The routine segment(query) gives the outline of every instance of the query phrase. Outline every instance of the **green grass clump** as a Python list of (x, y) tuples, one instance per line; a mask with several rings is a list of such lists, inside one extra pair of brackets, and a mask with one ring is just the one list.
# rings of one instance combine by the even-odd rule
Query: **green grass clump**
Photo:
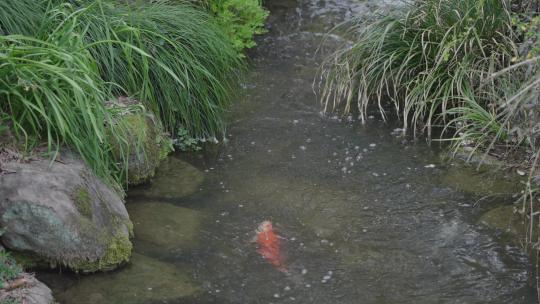
[[(221, 135), (224, 129), (223, 114), (233, 97), (241, 62), (225, 34), (207, 13), (189, 4), (184, 3), (170, 4), (164, 3), (124, 5), (103, 1), (97, 1), (85, 5), (86, 12), (81, 15), (81, 26), (87, 29), (85, 39), (90, 44), (96, 41), (111, 41), (94, 45), (89, 49), (98, 64), (101, 76), (105, 81), (116, 84), (110, 87), (115, 94), (132, 96), (144, 102), (148, 109), (159, 114), (167, 131), (174, 135), (181, 128), (187, 129), (192, 137), (211, 137)], [(134, 47), (145, 52), (148, 56), (136, 51)]]
[[(112, 120), (103, 103), (108, 97), (105, 85), (99, 75), (97, 66), (80, 35), (74, 30), (78, 20), (72, 17), (41, 39), (19, 35), (8, 35), (0, 36), (0, 52), (1, 56), (0, 73), (0, 110), (7, 115), (8, 121), (17, 135), (26, 139), (26, 148), (31, 149), (33, 144), (45, 141), (49, 151), (57, 152), (61, 146), (68, 145), (81, 154), (83, 158), (101, 177), (118, 179), (116, 165), (111, 159), (104, 127)], [(46, 18), (58, 18), (63, 12), (54, 10)]]
[(369, 104), (377, 104), (384, 118), (384, 101), (392, 101), (398, 114), (403, 120), (405, 130), (411, 123), (415, 129), (422, 124), (431, 136), (431, 127), (441, 119), (445, 120), (448, 109), (467, 106), (472, 99), (483, 108), (489, 103), (490, 89), (483, 93), (482, 81), (501, 68), (508, 65), (517, 52), (513, 37), (510, 10), (506, 1), (496, 0), (422, 0), (409, 3), (399, 12), (379, 19), (373, 23), (353, 25), (354, 44), (338, 51), (323, 64), (322, 73), (326, 80), (323, 86), (323, 101), (328, 109), (336, 108), (343, 103), (347, 112), (356, 106), (363, 121)]
[(16, 0), (12, 1), (0, 1), (0, 35), (17, 34), (22, 34), (31, 35), (36, 32), (41, 27), (40, 23), (46, 12), (46, 3), (42, 0)]
[(22, 269), (9, 254), (9, 253), (2, 249), (0, 249), (0, 291), (4, 286), (5, 282), (11, 280), (18, 278), (22, 274)]
[[(242, 62), (227, 35), (207, 12), (188, 3), (169, 4), (160, 1), (156, 3), (137, 3), (101, 0), (95, 1), (22, 0), (0, 2), (0, 57), (0, 131), (10, 129), (25, 141), (27, 151), (45, 141), (53, 159), (62, 146), (72, 147), (97, 174), (113, 184), (125, 183), (128, 154), (129, 139), (123, 136), (115, 108), (107, 105), (118, 96), (129, 96), (142, 101), (146, 110), (158, 114), (168, 132), (174, 136), (180, 130), (191, 137), (204, 138), (222, 135), (225, 129), (224, 114), (233, 97), (242, 67)], [(114, 142), (116, 149), (113, 154), (111, 146)]]

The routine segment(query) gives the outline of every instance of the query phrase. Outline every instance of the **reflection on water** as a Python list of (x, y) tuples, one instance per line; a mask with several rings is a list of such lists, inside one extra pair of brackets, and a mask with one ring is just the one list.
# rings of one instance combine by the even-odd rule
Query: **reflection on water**
[[(315, 52), (324, 33), (348, 16), (365, 14), (383, 6), (384, 2), (312, 1), (273, 0), (267, 3), (272, 11), (269, 34), (262, 38), (256, 51), (252, 54), (253, 65), (243, 100), (238, 102), (232, 112), (228, 143), (217, 150), (192, 155), (176, 154), (167, 162), (155, 184), (136, 189), (128, 197), (128, 209), (135, 226), (135, 254), (130, 265), (114, 273), (83, 277), (42, 274), (43, 279), (52, 285), (61, 303), (398, 303), (534, 303), (535, 294), (532, 284), (531, 265), (517, 247), (501, 241), (494, 232), (476, 223), (482, 207), (476, 207), (475, 178), (464, 187), (452, 186), (461, 179), (455, 168), (441, 165), (436, 151), (422, 144), (408, 144), (392, 135), (392, 128), (372, 118), (366, 127), (360, 125), (352, 118), (322, 116), (311, 85), (317, 68)], [(265, 219), (272, 220), (280, 234), (288, 239), (282, 245), (290, 273), (286, 276), (260, 258), (251, 239), (258, 224)]]

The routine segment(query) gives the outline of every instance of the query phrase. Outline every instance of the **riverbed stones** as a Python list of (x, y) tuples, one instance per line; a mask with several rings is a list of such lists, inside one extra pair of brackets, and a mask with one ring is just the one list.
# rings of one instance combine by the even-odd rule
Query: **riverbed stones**
[(176, 265), (171, 264), (159, 261), (134, 252), (131, 262), (125, 267), (111, 274), (100, 274), (84, 277), (73, 287), (58, 296), (60, 300), (69, 300), (70, 303), (89, 304), (134, 303), (167, 303), (171, 301), (194, 295), (199, 291), (199, 287), (192, 282), (187, 270)]
[(169, 157), (163, 161), (162, 161), (150, 185), (134, 188), (130, 190), (130, 195), (155, 199), (175, 199), (187, 197), (197, 192), (204, 180), (204, 174), (199, 170), (190, 164), (175, 157)]
[(118, 265), (127, 261), (130, 257), (132, 245), (129, 239), (132, 229), (132, 225), (122, 199), (119, 195), (103, 182), (88, 168), (80, 158), (69, 152), (62, 151), (62, 162), (52, 162), (46, 159), (27, 162), (14, 162), (4, 163), (3, 168), (11, 174), (0, 174), (0, 225), (4, 230), (0, 240), (9, 249), (44, 260), (53, 266), (63, 265), (79, 272), (90, 272), (114, 269)]
[(189, 208), (179, 207), (167, 203), (153, 202), (148, 202), (144, 203), (134, 203), (128, 204), (128, 211), (133, 222), (136, 238), (135, 244), (137, 249), (142, 253), (154, 256), (167, 255), (173, 252), (178, 253), (187, 250), (192, 249), (196, 246), (203, 216), (200, 212)]
[(52, 291), (46, 285), (39, 281), (32, 275), (25, 273), (23, 273), (20, 277), (8, 283), (21, 285), (18, 288), (0, 289), (0, 303), (13, 303), (36, 304), (52, 304), (56, 303), (53, 298)]

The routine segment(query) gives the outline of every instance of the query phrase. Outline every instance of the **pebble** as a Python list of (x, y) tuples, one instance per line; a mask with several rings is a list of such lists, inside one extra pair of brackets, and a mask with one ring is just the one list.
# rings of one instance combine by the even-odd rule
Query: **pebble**
[(311, 284), (306, 284), (305, 286), (306, 288), (310, 288), (311, 286)]
[(328, 271), (328, 275), (331, 275), (329, 276), (333, 275), (333, 271), (329, 270), (331, 271)]
[(294, 125), (295, 124), (298, 124), (299, 122), (299, 120), (293, 120)]
[(376, 147), (376, 145), (377, 144), (373, 143), (368, 146), (372, 148)]
[(363, 229), (362, 232), (366, 233), (367, 231), (367, 229)]
[(300, 146), (300, 149), (304, 151), (307, 149), (305, 146)]
[(245, 206), (243, 204), (239, 204), (238, 206), (239, 208), (243, 208)]
[(256, 144), (253, 140), (251, 143), (251, 145), (255, 145)]
[(274, 293), (274, 298), (279, 298), (280, 296), (280, 295), (276, 293), (275, 295)]
[(331, 276), (327, 275), (323, 277), (323, 280), (327, 281), (327, 280), (331, 279)]
[(292, 289), (288, 286), (287, 286), (283, 289), (286, 291), (290, 291)]
[(423, 167), (427, 168), (433, 168), (437, 167), (433, 164), (430, 164)]
[(379, 177), (379, 174), (375, 172), (373, 172), (372, 175), (376, 177)]

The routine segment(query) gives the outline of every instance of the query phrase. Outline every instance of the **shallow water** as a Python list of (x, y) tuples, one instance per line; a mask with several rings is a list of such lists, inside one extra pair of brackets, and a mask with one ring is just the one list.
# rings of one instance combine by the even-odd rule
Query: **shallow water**
[[(323, 116), (311, 86), (318, 62), (315, 52), (325, 32), (348, 17), (367, 15), (385, 6), (383, 1), (366, 2), (299, 0), (274, 0), (267, 3), (271, 11), (270, 32), (260, 40), (259, 47), (251, 54), (252, 68), (245, 86), (245, 94), (232, 111), (227, 144), (193, 154), (174, 154), (167, 164), (167, 170), (154, 183), (131, 191), (126, 205), (135, 224), (135, 255), (131, 264), (115, 273), (89, 276), (42, 274), (42, 278), (51, 285), (60, 303), (516, 303), (536, 303), (532, 267), (518, 247), (503, 241), (499, 233), (476, 223), (487, 202), (496, 203), (498, 199), (490, 199), (479, 205), (475, 204), (480, 196), (506, 189), (496, 182), (487, 183), (491, 192), (480, 194), (470, 190), (483, 188), (483, 179), (473, 178), (462, 187), (454, 182), (467, 177), (456, 175), (456, 167), (442, 164), (437, 150), (420, 143), (407, 143), (391, 134), (393, 127), (373, 118), (364, 127), (353, 119)], [(266, 219), (273, 220), (280, 234), (287, 238), (282, 247), (290, 275), (279, 272), (257, 254), (255, 245), (250, 242), (258, 223)], [(335, 37), (329, 40), (330, 46), (338, 43)]]

